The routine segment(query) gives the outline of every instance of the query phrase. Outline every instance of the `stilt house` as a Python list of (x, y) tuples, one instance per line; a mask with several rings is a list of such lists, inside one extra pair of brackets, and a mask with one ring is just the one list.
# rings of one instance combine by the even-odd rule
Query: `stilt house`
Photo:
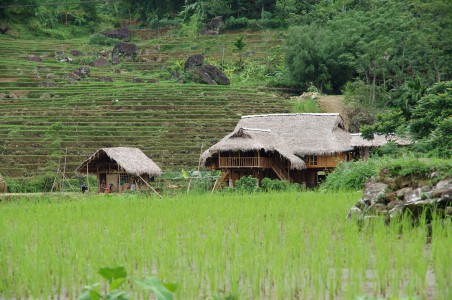
[(233, 186), (235, 181), (243, 176), (251, 175), (261, 180), (266, 177), (276, 179), (287, 180), (291, 182), (297, 182), (307, 187), (315, 187), (325, 176), (325, 172), (336, 167), (338, 163), (349, 159), (349, 154), (354, 150), (350, 143), (350, 134), (345, 128), (344, 122), (339, 114), (311, 113), (313, 114), (278, 114), (243, 116), (238, 123), (233, 131), (216, 144), (211, 147), (201, 155), (201, 163), (213, 170), (222, 170), (222, 175), (216, 186), (220, 186), (225, 180), (229, 186)]
[(97, 151), (88, 159), (81, 164), (75, 171), (80, 174), (96, 174), (98, 179), (97, 191), (101, 193), (108, 192), (123, 192), (129, 190), (145, 190), (152, 188), (150, 182), (156, 176), (160, 176), (162, 172), (158, 166), (138, 148), (120, 147), (102, 148)]

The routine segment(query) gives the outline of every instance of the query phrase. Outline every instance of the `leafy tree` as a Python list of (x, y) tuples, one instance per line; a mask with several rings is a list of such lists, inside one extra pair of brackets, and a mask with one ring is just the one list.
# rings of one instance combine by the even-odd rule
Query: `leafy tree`
[[(440, 131), (451, 131), (451, 127), (447, 130), (447, 124), (450, 124), (452, 116), (452, 81), (446, 81), (434, 85), (429, 89), (427, 91), (425, 96), (421, 98), (416, 106), (413, 110), (413, 115), (409, 124), (411, 133), (416, 139), (428, 139), (432, 133), (438, 129)], [(449, 144), (452, 137), (451, 133), (447, 136), (444, 136), (444, 139), (449, 139)]]
[(244, 41), (244, 36), (238, 36), (234, 43), (235, 49), (235, 50), (239, 52), (239, 67), (242, 68), (243, 68), (242, 57), (242, 53), (246, 45)]
[(374, 139), (374, 134), (385, 135), (386, 140), (390, 140), (395, 137), (396, 133), (403, 132), (406, 125), (405, 119), (402, 111), (393, 110), (388, 112), (377, 115), (375, 122), (372, 126), (368, 125), (364, 125), (360, 128), (363, 138), (370, 140)]

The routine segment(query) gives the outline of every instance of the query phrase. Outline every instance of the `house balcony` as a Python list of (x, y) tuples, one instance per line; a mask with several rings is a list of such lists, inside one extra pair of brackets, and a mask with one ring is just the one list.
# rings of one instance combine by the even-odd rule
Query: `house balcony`
[(220, 157), (219, 160), (219, 168), (270, 168), (271, 166), (270, 159), (267, 157)]

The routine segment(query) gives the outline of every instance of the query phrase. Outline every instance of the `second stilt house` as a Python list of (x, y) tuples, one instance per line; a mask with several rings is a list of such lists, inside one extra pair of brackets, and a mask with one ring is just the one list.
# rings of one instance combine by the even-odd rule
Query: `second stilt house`
[(98, 179), (97, 191), (101, 193), (108, 192), (122, 192), (130, 190), (144, 190), (153, 189), (150, 184), (153, 180), (155, 176), (160, 176), (162, 172), (160, 168), (147, 156), (139, 148), (121, 147), (114, 147), (112, 148), (102, 148), (97, 151), (89, 158), (82, 163), (75, 171), (80, 174), (96, 174)]

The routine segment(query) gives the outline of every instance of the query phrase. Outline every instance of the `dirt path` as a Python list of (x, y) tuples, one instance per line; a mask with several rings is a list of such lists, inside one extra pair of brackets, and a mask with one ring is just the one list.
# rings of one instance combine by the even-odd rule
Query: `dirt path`
[(344, 96), (340, 95), (323, 95), (318, 97), (319, 104), (322, 111), (322, 112), (327, 113), (340, 113), (340, 114), (346, 123), (347, 123), (344, 106), (343, 101)]

